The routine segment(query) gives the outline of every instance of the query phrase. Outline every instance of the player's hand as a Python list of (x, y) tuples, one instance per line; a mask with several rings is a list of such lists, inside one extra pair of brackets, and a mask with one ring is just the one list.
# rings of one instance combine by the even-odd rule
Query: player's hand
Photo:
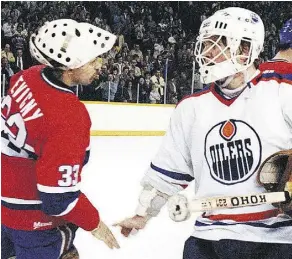
[(117, 241), (109, 228), (101, 221), (100, 220), (98, 227), (95, 229), (91, 231), (92, 235), (96, 238), (104, 242), (108, 247), (112, 249), (115, 248), (120, 248), (120, 247)]
[(128, 218), (124, 220), (113, 225), (114, 226), (120, 226), (121, 228), (121, 234), (127, 237), (130, 235), (131, 231), (135, 230), (139, 230), (144, 228), (149, 219), (149, 217), (144, 217), (136, 215), (137, 216), (131, 217), (133, 218)]
[(187, 198), (184, 195), (178, 194), (169, 198), (167, 205), (170, 218), (174, 221), (179, 222), (187, 220), (190, 216), (190, 213), (188, 207), (188, 202)]

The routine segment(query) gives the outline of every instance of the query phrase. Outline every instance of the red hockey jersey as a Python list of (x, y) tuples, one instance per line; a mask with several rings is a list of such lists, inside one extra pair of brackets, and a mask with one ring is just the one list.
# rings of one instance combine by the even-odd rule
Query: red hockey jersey
[(1, 200), (2, 224), (13, 229), (28, 230), (39, 230), (53, 228), (69, 221), (86, 230), (91, 230), (98, 226), (99, 218), (98, 212), (86, 197), (80, 190), (80, 175), (83, 165), (87, 162), (89, 153), (90, 131), (91, 122), (86, 108), (78, 99), (70, 88), (53, 77), (51, 68), (42, 66), (34, 66), (15, 75), (11, 78), (8, 94), (2, 101), (2, 129), (1, 133), (2, 145), (2, 196)]

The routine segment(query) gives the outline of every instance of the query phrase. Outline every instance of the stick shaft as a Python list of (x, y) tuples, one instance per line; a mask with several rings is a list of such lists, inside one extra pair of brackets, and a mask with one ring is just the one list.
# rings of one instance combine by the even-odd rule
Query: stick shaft
[(230, 196), (212, 197), (201, 199), (195, 200), (191, 200), (188, 205), (190, 211), (195, 212), (202, 211), (206, 211), (218, 209), (229, 208), (234, 208), (267, 204), (280, 202), (284, 202), (289, 200), (289, 194), (286, 192), (272, 192), (270, 193), (265, 193), (253, 194), (237, 196)]

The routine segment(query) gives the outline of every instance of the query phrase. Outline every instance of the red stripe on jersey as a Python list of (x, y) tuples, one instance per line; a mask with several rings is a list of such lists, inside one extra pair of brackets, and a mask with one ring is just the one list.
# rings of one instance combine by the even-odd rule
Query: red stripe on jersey
[(216, 98), (222, 103), (228, 106), (230, 106), (238, 97), (238, 96), (231, 99), (227, 99), (222, 96), (217, 92), (215, 88), (215, 84), (213, 83), (210, 88), (211, 90), (211, 91)]
[(255, 85), (261, 80), (262, 72), (262, 70), (259, 74), (250, 81), (253, 85)]
[(207, 216), (203, 214), (202, 216), (203, 218), (207, 218), (214, 221), (227, 220), (233, 220), (239, 222), (255, 221), (260, 220), (266, 219), (277, 216), (279, 214), (279, 210), (277, 209), (272, 209), (274, 210), (270, 210), (261, 212), (252, 213), (240, 214), (223, 214), (213, 215)]
[(181, 186), (183, 189), (187, 188), (188, 186), (188, 184), (182, 184), (172, 183), (172, 184)]
[(282, 61), (277, 61), (279, 62), (267, 62), (260, 64), (259, 68), (261, 71), (272, 70), (276, 73), (282, 74), (286, 74), (291, 73), (292, 69), (292, 63), (290, 63)]
[[(2, 224), (10, 228), (20, 230), (25, 230), (29, 231), (34, 230), (42, 230), (51, 229), (67, 223), (64, 219), (47, 215), (40, 210), (16, 210), (10, 209), (4, 206), (1, 206), (1, 210)], [(40, 227), (34, 227), (38, 225)]]

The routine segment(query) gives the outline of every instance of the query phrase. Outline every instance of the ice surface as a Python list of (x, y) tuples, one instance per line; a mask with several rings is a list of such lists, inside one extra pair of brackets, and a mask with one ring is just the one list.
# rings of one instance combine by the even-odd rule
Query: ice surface
[(151, 220), (144, 230), (129, 238), (124, 238), (120, 233), (118, 228), (110, 226), (114, 223), (125, 218), (133, 215), (137, 204), (137, 199), (141, 189), (140, 180), (147, 169), (151, 160), (155, 155), (161, 143), (162, 137), (92, 137), (91, 142), (91, 153), (89, 163), (84, 169), (82, 176), (82, 189), (96, 207), (100, 210), (100, 215), (104, 222), (108, 224), (117, 238), (122, 249), (116, 250), (111, 250), (102, 242), (97, 240), (88, 232), (78, 229), (75, 244), (79, 251), (81, 259), (173, 259), (178, 259), (182, 258), (182, 253), (185, 240), (189, 237), (192, 232), (194, 220), (194, 215), (189, 221), (178, 223), (173, 222), (168, 216), (166, 208), (163, 209), (159, 215)]

